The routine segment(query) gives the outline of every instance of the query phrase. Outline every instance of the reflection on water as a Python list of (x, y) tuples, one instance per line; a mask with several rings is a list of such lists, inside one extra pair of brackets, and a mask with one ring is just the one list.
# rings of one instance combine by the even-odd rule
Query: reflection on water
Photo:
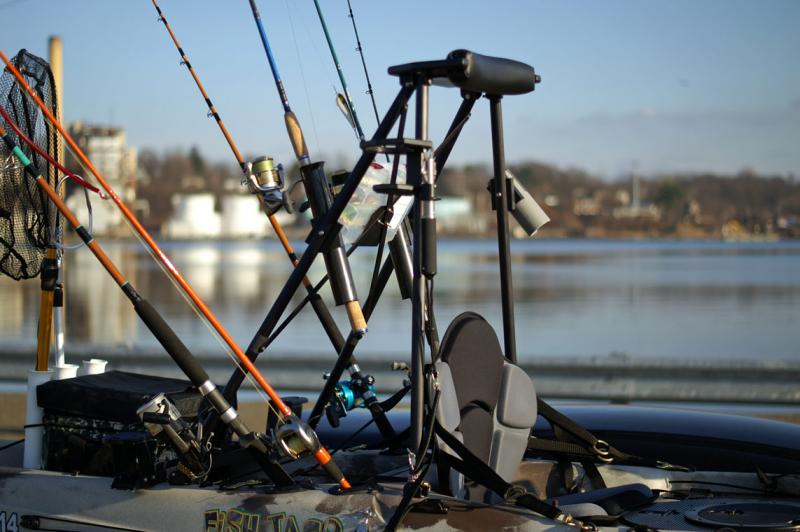
[[(598, 241), (517, 241), (512, 245), (519, 357), (607, 355), (618, 351), (634, 357), (800, 359), (800, 243), (632, 242)], [(290, 265), (278, 243), (270, 242), (164, 243), (164, 251), (238, 342), (246, 346), (290, 273)], [(156, 345), (122, 294), (86, 249), (68, 254), (66, 271), (68, 344), (126, 345), (148, 348)], [(481, 313), (501, 331), (496, 245), (493, 241), (447, 241), (439, 249), (439, 273), (435, 279), (437, 320), (442, 330), (460, 311), (471, 310)], [(219, 349), (217, 343), (155, 264), (135, 242), (107, 242), (104, 247), (138, 290), (152, 301), (190, 348), (206, 352)], [(359, 353), (400, 357), (409, 350), (410, 304), (400, 300), (396, 283), (391, 281), (370, 323), (370, 332), (359, 347)], [(0, 277), (0, 346), (34, 345), (38, 303), (38, 281), (16, 282)], [(297, 318), (269, 350), (300, 357), (331, 354), (331, 347), (310, 308)], [(372, 265), (372, 250), (362, 250), (353, 256), (352, 265), (362, 299), (366, 296)], [(311, 270), (312, 281), (325, 274), (320, 260)], [(341, 329), (348, 324), (341, 308), (334, 312)], [(331, 305), (327, 288), (323, 295)]]

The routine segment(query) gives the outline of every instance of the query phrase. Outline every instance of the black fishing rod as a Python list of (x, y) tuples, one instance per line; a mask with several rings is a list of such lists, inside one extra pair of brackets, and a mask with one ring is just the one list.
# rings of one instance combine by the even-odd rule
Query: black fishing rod
[[(291, 144), (299, 164), (302, 179), (315, 224), (325, 217), (333, 201), (328, 181), (323, 168), (323, 162), (312, 163), (307, 145), (299, 122), (292, 110), (257, 7), (254, 0), (248, 0), (254, 17), (284, 111), (284, 119)], [(342, 239), (337, 230), (333, 237), (333, 241), (325, 243), (324, 259), (336, 305), (345, 305), (352, 330), (359, 336), (363, 336), (367, 331), (367, 324), (359, 303), (354, 282)], [(254, 353), (248, 349), (248, 355), (254, 358)]]
[(350, 0), (347, 0), (349, 14), (347, 15), (351, 20), (357, 45), (356, 50), (359, 53), (367, 85), (367, 93), (370, 97), (372, 104), (375, 117), (377, 123), (380, 123), (380, 116), (377, 107), (374, 95), (374, 92), (369, 75), (363, 51), (363, 47), (360, 40), (355, 19)]
[(341, 83), (345, 99), (346, 108), (349, 114), (348, 118), (356, 131), (357, 135), (362, 142), (364, 139), (364, 133), (358, 118), (352, 98), (348, 89), (344, 74), (336, 52), (323, 14), (318, 0), (314, 0), (315, 7), (335, 66)]

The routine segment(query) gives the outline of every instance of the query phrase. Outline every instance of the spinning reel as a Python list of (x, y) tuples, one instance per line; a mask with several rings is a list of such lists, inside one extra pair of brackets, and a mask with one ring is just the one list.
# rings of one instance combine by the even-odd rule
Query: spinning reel
[(247, 184), (251, 192), (260, 196), (263, 201), (265, 212), (269, 215), (276, 214), (282, 207), (289, 213), (294, 212), (288, 197), (283, 165), (279, 163), (276, 166), (272, 157), (262, 156), (247, 165), (251, 171), (247, 172), (249, 177), (243, 180), (243, 184)]

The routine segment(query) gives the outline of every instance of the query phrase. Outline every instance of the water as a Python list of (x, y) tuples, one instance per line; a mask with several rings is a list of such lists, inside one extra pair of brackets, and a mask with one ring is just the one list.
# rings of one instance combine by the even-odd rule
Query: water
[[(521, 360), (542, 356), (602, 356), (623, 353), (631, 358), (800, 360), (800, 242), (746, 243), (647, 241), (535, 240), (513, 242), (518, 354)], [(290, 272), (289, 263), (277, 241), (258, 242), (166, 242), (162, 248), (241, 346), (247, 345)], [(68, 345), (95, 345), (100, 354), (105, 346), (157, 347), (125, 298), (86, 249), (68, 254), (66, 268)], [(498, 331), (502, 331), (495, 241), (450, 240), (440, 244), (435, 307), (442, 335), (451, 319), (463, 310), (473, 310), (487, 317)], [(103, 244), (111, 257), (142, 294), (149, 298), (190, 348), (203, 353), (224, 351), (140, 246), (135, 242), (107, 241)], [(395, 281), (391, 281), (369, 324), (371, 330), (357, 350), (361, 357), (407, 359), (410, 343), (410, 303), (400, 300)], [(39, 299), (38, 280), (16, 283), (0, 277), (0, 348), (34, 348)], [(331, 356), (331, 348), (312, 311), (307, 308), (268, 351), (273, 356), (312, 357)], [(372, 268), (372, 249), (356, 252), (351, 262), (362, 300), (366, 295)], [(346, 330), (347, 318), (341, 308), (333, 312), (341, 328)], [(320, 261), (310, 271), (313, 280), (324, 273)], [(331, 304), (328, 288), (323, 293)]]

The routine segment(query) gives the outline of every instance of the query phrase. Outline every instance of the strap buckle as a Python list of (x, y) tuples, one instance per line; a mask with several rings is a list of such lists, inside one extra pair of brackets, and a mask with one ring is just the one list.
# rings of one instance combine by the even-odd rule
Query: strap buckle
[(568, 526), (575, 528), (584, 532), (597, 532), (597, 527), (592, 523), (588, 522), (584, 522), (576, 519), (568, 513), (562, 513), (555, 517), (554, 520)]
[(522, 486), (516, 485), (511, 485), (508, 489), (503, 496), (504, 500), (511, 503), (515, 502), (517, 498), (528, 493)]
[(603, 440), (598, 439), (593, 443), (591, 448), (593, 452), (597, 457), (601, 461), (605, 463), (609, 463), (613, 462), (614, 458), (610, 455), (610, 445)]

